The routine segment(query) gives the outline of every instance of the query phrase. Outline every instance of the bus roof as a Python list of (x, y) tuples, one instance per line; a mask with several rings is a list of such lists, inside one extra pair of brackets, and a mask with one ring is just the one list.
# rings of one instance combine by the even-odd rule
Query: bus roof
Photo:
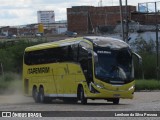
[(83, 37), (86, 39), (91, 41), (96, 45), (102, 47), (110, 47), (112, 49), (119, 49), (129, 47), (129, 45), (125, 42), (119, 39), (108, 37), (94, 36), (90, 36), (88, 37)]
[(74, 43), (79, 41), (83, 39), (83, 37), (79, 37), (77, 38), (66, 39), (62, 40), (53, 42), (44, 43), (36, 45), (29, 47), (26, 48), (25, 51), (33, 51), (45, 49), (57, 47), (64, 46), (72, 44), (74, 44)]
[(121, 40), (109, 37), (93, 36), (87, 36), (85, 37), (80, 37), (68, 39), (58, 41), (46, 43), (41, 43), (43, 44), (36, 45), (29, 47), (26, 48), (25, 51), (32, 51), (45, 49), (57, 47), (70, 45), (76, 43), (76, 42), (80, 42), (82, 40), (87, 40), (98, 46), (103, 47), (109, 47), (113, 49), (119, 49), (129, 47), (129, 45), (123, 41)]

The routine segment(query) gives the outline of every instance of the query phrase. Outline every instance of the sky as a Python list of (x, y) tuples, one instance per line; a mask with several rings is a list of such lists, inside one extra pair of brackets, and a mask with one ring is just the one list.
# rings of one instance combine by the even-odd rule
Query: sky
[[(67, 19), (66, 12), (66, 8), (70, 8), (73, 6), (81, 6), (85, 5), (92, 6), (98, 6), (100, 0), (0, 0), (0, 26), (9, 26), (22, 25), (34, 23), (37, 23), (37, 11), (41, 10), (54, 10), (55, 14), (55, 19), (56, 21), (61, 20), (65, 20)], [(102, 0), (102, 5), (105, 6), (114, 6), (119, 5), (119, 0)], [(138, 6), (138, 3), (149, 2), (154, 2), (159, 0), (128, 0), (128, 5), (133, 5)], [(125, 4), (125, 0), (122, 0), (122, 3)], [(160, 8), (160, 3), (159, 6)]]

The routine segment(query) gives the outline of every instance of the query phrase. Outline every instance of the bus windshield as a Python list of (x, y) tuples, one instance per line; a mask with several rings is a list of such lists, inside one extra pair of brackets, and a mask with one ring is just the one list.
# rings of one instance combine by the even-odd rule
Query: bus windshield
[(96, 47), (94, 50), (94, 51), (97, 56), (95, 64), (95, 74), (96, 78), (97, 78), (105, 82), (113, 84), (122, 84), (127, 83), (132, 81), (134, 76), (133, 73), (132, 59), (132, 55), (130, 49), (126, 48), (115, 50), (109, 49), (102, 47)]

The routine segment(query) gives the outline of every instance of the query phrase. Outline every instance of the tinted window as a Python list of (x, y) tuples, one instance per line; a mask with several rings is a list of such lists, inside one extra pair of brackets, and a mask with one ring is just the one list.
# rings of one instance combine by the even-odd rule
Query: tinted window
[(78, 58), (78, 44), (73, 44), (73, 46), (72, 44), (70, 49), (72, 50), (69, 50), (69, 53), (72, 57), (75, 62), (77, 62)]
[(95, 63), (95, 74), (97, 78), (106, 82), (118, 84), (118, 83), (122, 83), (121, 84), (129, 82), (133, 80), (132, 69), (132, 58), (131, 51), (128, 49), (113, 50), (108, 48), (96, 47), (95, 46), (94, 51), (97, 53), (98, 57), (98, 63)]
[(48, 49), (33, 51), (29, 52), (25, 52), (24, 60), (25, 64), (29, 65), (44, 64), (49, 63), (62, 62), (69, 61), (73, 61), (77, 60), (77, 53), (75, 47), (73, 50), (72, 46), (64, 46), (62, 47), (52, 48)]

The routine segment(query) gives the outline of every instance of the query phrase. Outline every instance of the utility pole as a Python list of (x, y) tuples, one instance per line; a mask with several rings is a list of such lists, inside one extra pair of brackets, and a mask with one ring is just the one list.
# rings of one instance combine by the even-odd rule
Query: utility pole
[(120, 14), (121, 26), (121, 32), (123, 41), (125, 41), (124, 36), (124, 27), (123, 18), (122, 5), (122, 0), (119, 0), (120, 6)]
[(4, 78), (4, 73), (3, 66), (2, 62), (0, 61), (1, 73)]
[(100, 0), (100, 5), (102, 8), (102, 0)]
[[(155, 27), (156, 41), (156, 70), (157, 80), (159, 80), (159, 74), (160, 70), (159, 65), (159, 46), (158, 33), (159, 29), (158, 28), (158, 14), (157, 7), (157, 3), (160, 2), (160, 1), (156, 1), (158, 2), (145, 2), (145, 3), (147, 7), (147, 14), (149, 14), (148, 11), (149, 13), (148, 9), (148, 5), (149, 3), (152, 4), (150, 3), (154, 4), (155, 9), (154, 16), (153, 16), (155, 19)], [(140, 5), (139, 3), (138, 5)], [(153, 14), (152, 12), (151, 14)], [(140, 8), (139, 9), (140, 11)]]
[(157, 11), (157, 3), (155, 1), (155, 13), (156, 23), (155, 27), (156, 25), (156, 46), (157, 60), (157, 70), (156, 68), (157, 74), (157, 81), (159, 78), (159, 47), (158, 36), (158, 32), (159, 28), (158, 30), (158, 24)]
[(102, 0), (101, 0), (98, 2), (98, 6), (101, 7), (102, 7)]
[(129, 43), (128, 42), (128, 27), (129, 29), (128, 22), (128, 2), (129, 1), (125, 0), (126, 5), (125, 8), (125, 13), (126, 17), (125, 15), (126, 19), (126, 29), (125, 42)]

